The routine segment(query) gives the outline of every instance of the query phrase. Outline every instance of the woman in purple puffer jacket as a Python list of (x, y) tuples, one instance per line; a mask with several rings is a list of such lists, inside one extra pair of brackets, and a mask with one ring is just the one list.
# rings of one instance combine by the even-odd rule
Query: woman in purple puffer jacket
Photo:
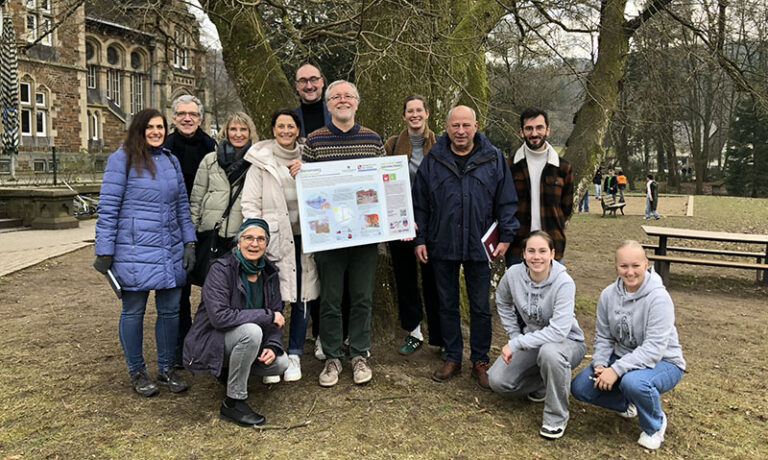
[(122, 287), (122, 310), (119, 322), (119, 335), (134, 390), (142, 396), (152, 396), (158, 392), (157, 385), (148, 377), (142, 351), (144, 314), (149, 291), (155, 290), (157, 317), (155, 328), (158, 359), (158, 372), (157, 383), (176, 393), (186, 390), (188, 385), (171, 369), (178, 330), (178, 316), (181, 287), (185, 284), (187, 275), (194, 265), (195, 232), (190, 218), (188, 201), (183, 178), (177, 159), (162, 147), (167, 131), (167, 122), (162, 114), (154, 109), (145, 109), (134, 115), (123, 145), (108, 158), (100, 193), (98, 218), (96, 226), (95, 249), (96, 259), (93, 265), (96, 270), (106, 274), (110, 269)]

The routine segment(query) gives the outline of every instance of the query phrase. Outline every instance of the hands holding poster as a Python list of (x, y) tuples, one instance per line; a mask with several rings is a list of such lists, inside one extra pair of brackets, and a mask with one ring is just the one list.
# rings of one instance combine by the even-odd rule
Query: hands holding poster
[(296, 179), (303, 249), (307, 253), (415, 237), (414, 219), (407, 157), (402, 155), (349, 160), (304, 163)]

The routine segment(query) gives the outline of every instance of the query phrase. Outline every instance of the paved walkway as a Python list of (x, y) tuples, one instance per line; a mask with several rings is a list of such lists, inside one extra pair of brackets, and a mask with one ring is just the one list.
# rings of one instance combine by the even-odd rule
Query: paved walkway
[(0, 233), (0, 277), (42, 262), (50, 258), (59, 256), (93, 244), (96, 219), (81, 220), (78, 228), (61, 230), (23, 230)]

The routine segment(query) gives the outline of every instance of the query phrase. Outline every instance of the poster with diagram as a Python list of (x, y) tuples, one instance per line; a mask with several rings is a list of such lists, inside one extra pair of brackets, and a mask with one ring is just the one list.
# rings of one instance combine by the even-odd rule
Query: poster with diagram
[(383, 157), (310, 163), (305, 163), (296, 177), (303, 250), (306, 253), (415, 237), (414, 221), (407, 156), (401, 155)]

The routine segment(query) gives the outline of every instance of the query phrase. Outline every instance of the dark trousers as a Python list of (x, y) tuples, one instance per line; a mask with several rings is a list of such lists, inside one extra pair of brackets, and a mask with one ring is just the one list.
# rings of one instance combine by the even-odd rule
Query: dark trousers
[(289, 328), (289, 336), (288, 355), (302, 355), (306, 336), (307, 325), (309, 319), (307, 309), (317, 308), (319, 305), (319, 300), (315, 299), (304, 302), (302, 300), (302, 247), (300, 235), (294, 235), (296, 277), (297, 281), (297, 301), (291, 303), (291, 314)]
[(341, 306), (344, 288), (344, 274), (348, 274), (348, 286), (350, 294), (349, 336), (351, 357), (360, 356), (367, 357), (370, 347), (370, 330), (372, 301), (378, 256), (376, 243), (360, 246), (317, 252), (315, 258), (321, 285), (320, 312), (320, 335), (324, 352), (327, 357), (341, 359), (344, 355), (341, 349), (343, 338), (342, 311)]
[(427, 320), (428, 334), (428, 344), (435, 346), (443, 346), (440, 324), (438, 296), (432, 265), (418, 263), (414, 251), (412, 242), (392, 241), (389, 244), (395, 278), (401, 327), (408, 332), (412, 331), (420, 324), (424, 317), (421, 295), (419, 290), (417, 265), (421, 267), (421, 287), (423, 294)]
[(488, 262), (433, 260), (432, 262), (440, 305), (439, 309), (442, 335), (448, 361), (462, 363), (463, 341), (461, 331), (461, 320), (459, 308), (459, 269), (463, 267), (470, 307), (470, 361), (475, 362), (489, 362), (488, 352), (490, 348), (492, 331), (489, 301), (489, 294), (491, 274)]
[[(350, 305), (349, 284), (347, 275), (345, 273), (344, 282), (344, 287), (341, 306), (342, 316), (343, 331), (345, 338), (349, 336), (349, 325)], [(313, 338), (319, 337), (320, 329), (320, 300), (310, 303), (310, 315), (312, 322), (312, 334)]]
[(187, 284), (181, 287), (181, 296), (179, 304), (179, 311), (178, 330), (177, 341), (175, 351), (174, 365), (183, 366), (183, 348), (184, 340), (191, 327), (192, 322), (191, 311), (191, 305), (190, 301), (192, 284), (189, 281)]

